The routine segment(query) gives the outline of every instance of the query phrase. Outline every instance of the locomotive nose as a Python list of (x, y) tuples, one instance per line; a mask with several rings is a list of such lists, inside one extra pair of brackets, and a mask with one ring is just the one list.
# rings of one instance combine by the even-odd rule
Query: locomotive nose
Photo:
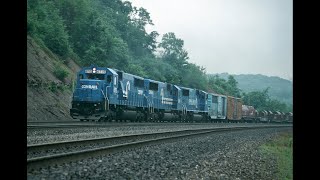
[(101, 90), (102, 83), (101, 80), (81, 80), (80, 84), (79, 85), (75, 91), (74, 96), (74, 100), (77, 101), (88, 101), (86, 102), (95, 101), (100, 101), (101, 97), (102, 97)]

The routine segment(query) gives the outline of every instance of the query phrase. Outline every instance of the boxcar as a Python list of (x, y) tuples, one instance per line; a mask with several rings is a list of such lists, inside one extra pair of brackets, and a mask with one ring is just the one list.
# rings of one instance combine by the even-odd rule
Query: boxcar
[(242, 117), (242, 102), (240, 98), (233, 97), (231, 96), (227, 96), (227, 117), (228, 121), (235, 122), (240, 122)]
[(226, 120), (227, 112), (227, 96), (212, 93), (208, 93), (207, 105), (208, 109), (208, 114), (211, 121), (222, 121)]

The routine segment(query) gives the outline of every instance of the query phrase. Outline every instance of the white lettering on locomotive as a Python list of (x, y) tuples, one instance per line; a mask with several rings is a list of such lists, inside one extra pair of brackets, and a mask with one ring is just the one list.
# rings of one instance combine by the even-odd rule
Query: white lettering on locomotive
[(172, 105), (173, 103), (173, 99), (169, 98), (164, 98), (163, 96), (161, 99), (161, 103), (163, 104), (167, 104)]
[(106, 70), (97, 70), (96, 73), (99, 74), (106, 74)]
[(88, 89), (98, 89), (97, 85), (82, 85), (81, 88)]
[(93, 71), (92, 69), (87, 69), (86, 68), (85, 73), (89, 73), (102, 74), (106, 74), (106, 70), (97, 70)]
[(197, 105), (197, 99), (189, 99), (189, 105)]
[(139, 95), (143, 95), (143, 90), (137, 90)]

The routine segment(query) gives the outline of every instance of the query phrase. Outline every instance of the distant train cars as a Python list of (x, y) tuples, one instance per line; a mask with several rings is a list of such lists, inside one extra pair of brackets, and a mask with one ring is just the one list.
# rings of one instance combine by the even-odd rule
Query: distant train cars
[(292, 122), (292, 113), (273, 112), (265, 111), (258, 112), (251, 106), (243, 105), (241, 99), (239, 98), (212, 93), (210, 93), (197, 89), (179, 86), (169, 83), (157, 81), (145, 78), (114, 69), (96, 66), (92, 66), (83, 68), (78, 72), (76, 85), (73, 94), (70, 112), (72, 118), (81, 120), (104, 121), (110, 121), (115, 120), (119, 121), (128, 120), (136, 122), (142, 121), (153, 122), (164, 121), (168, 122), (172, 121), (187, 122), (213, 122), (217, 121), (230, 122)]
[[(243, 105), (242, 105), (242, 120), (246, 122), (256, 122), (260, 119), (258, 118), (259, 116), (258, 112), (253, 106)], [(262, 116), (264, 115), (262, 111)]]
[(288, 123), (293, 123), (293, 113), (291, 112), (289, 112), (285, 114), (285, 122)]

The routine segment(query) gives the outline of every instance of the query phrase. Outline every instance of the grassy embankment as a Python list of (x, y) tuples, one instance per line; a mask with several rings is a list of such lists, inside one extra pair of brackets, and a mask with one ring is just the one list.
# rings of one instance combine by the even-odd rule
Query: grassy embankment
[(275, 157), (277, 160), (278, 173), (277, 174), (278, 179), (284, 180), (293, 179), (293, 150), (292, 145), (293, 147), (293, 142), (292, 133), (282, 133), (273, 140), (261, 146), (261, 149), (264, 154), (268, 157)]

